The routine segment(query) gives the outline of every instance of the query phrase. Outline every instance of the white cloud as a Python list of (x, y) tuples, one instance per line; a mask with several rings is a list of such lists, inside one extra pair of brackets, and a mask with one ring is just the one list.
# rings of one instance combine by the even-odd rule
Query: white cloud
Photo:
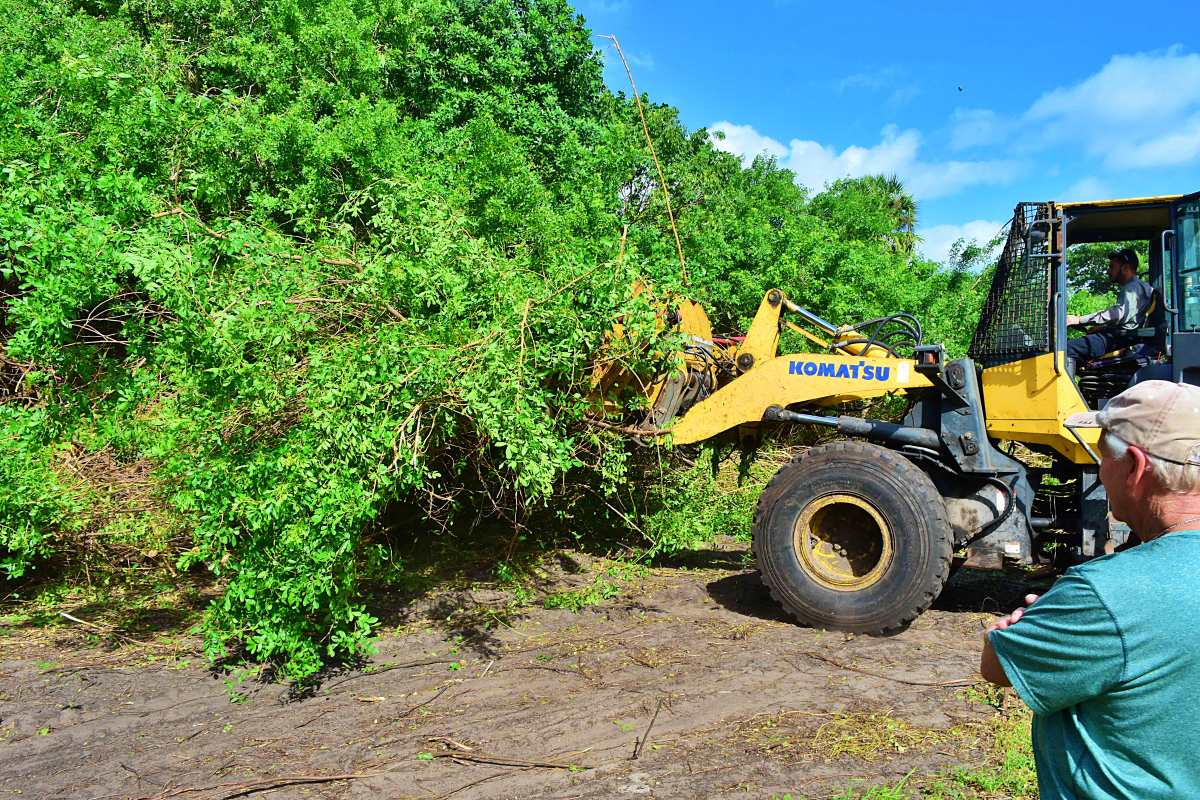
[(1058, 196), (1058, 199), (1064, 202), (1078, 202), (1092, 200), (1099, 200), (1111, 197), (1113, 193), (1105, 182), (1095, 177), (1086, 177), (1077, 181), (1067, 188), (1065, 192)]
[(920, 95), (922, 90), (918, 84), (914, 83), (910, 83), (899, 86), (892, 91), (885, 103), (885, 108), (893, 111), (907, 105)]
[[(718, 121), (711, 129), (728, 137), (714, 145), (748, 160), (762, 153), (772, 157), (796, 174), (797, 182), (817, 192), (837, 178), (895, 172), (918, 201), (950, 196), (974, 186), (1008, 184), (1019, 176), (1034, 153), (1043, 153), (1040, 175), (1054, 179), (1062, 167), (1072, 169), (1081, 154), (1091, 163), (1095, 176), (1078, 178), (1059, 196), (1068, 201), (1111, 197), (1109, 171), (1200, 164), (1200, 55), (1175, 46), (1161, 51), (1116, 55), (1090, 76), (1044, 93), (1023, 110), (1007, 114), (986, 108), (957, 108), (949, 121), (949, 148), (954, 154), (980, 147), (990, 158), (957, 159), (932, 157), (919, 131), (887, 126), (877, 141), (842, 148), (799, 138), (783, 141), (762, 135), (751, 126)], [(944, 262), (954, 242), (963, 237), (984, 243), (1002, 228), (1002, 222), (976, 220), (958, 225), (937, 225), (919, 231), (924, 240), (920, 250), (930, 258)], [(903, 94), (902, 74), (893, 67), (846, 76), (834, 85), (839, 92), (854, 90)], [(1062, 160), (1047, 157), (1055, 153), (1071, 156)]]
[(645, 69), (649, 71), (653, 71), (655, 67), (655, 61), (652, 55), (648, 53), (642, 53), (626, 52), (626, 57), (629, 62), (633, 66)]
[(908, 104), (918, 96), (922, 91), (919, 83), (907, 79), (905, 70), (893, 65), (869, 71), (860, 72), (843, 77), (834, 84), (837, 91), (843, 93), (852, 90), (862, 90), (870, 92), (889, 92), (883, 108), (894, 111)]
[[(623, 49), (625, 57), (635, 75), (639, 75), (642, 71), (651, 72), (655, 71), (656, 64), (653, 54), (649, 52), (635, 52)], [(624, 72), (625, 68), (614, 47), (610, 43), (600, 48), (601, 57), (606, 68), (617, 70), (620, 76), (619, 81), (625, 81)], [(621, 89), (624, 85), (624, 90), (628, 91), (627, 86), (620, 82), (616, 88)]]
[(895, 66), (888, 66), (877, 70), (861, 72), (846, 76), (838, 81), (836, 85), (839, 92), (844, 92), (850, 89), (857, 89), (878, 90), (895, 85), (901, 79), (901, 70)]
[(951, 147), (956, 150), (993, 145), (1002, 142), (1011, 131), (1012, 123), (996, 114), (992, 109), (958, 108), (952, 113), (951, 130)]
[(811, 140), (792, 139), (787, 145), (761, 134), (751, 126), (721, 121), (710, 126), (710, 130), (725, 134), (725, 140), (715, 139), (716, 148), (741, 156), (747, 162), (761, 154), (775, 157), (782, 166), (795, 172), (798, 183), (818, 192), (829, 183), (840, 178), (893, 173), (901, 177), (909, 191), (919, 200), (950, 195), (972, 185), (1008, 183), (1020, 170), (1019, 164), (1010, 160), (929, 162), (920, 160), (921, 134), (914, 129), (902, 130), (890, 125), (884, 128), (879, 142), (868, 147), (853, 145), (840, 150)]
[(819, 191), (828, 182), (845, 177), (857, 177), (874, 174), (899, 174), (916, 163), (920, 142), (920, 134), (914, 130), (899, 131), (893, 126), (884, 129), (880, 143), (869, 147), (853, 145), (840, 151), (814, 141), (794, 139), (790, 142), (788, 156), (782, 160), (785, 166), (795, 172), (798, 183)]
[(1179, 166), (1200, 161), (1200, 54), (1186, 52), (1178, 45), (1166, 50), (1113, 56), (1099, 71), (1072, 85), (1056, 88), (1038, 97), (1025, 112), (1007, 117), (987, 108), (956, 109), (951, 119), (950, 144), (955, 150), (1009, 143), (1014, 151), (1025, 152), (1063, 145), (1084, 152), (1111, 170)]
[(961, 239), (972, 240), (981, 245), (985, 245), (993, 239), (1007, 223), (987, 220), (976, 220), (960, 225), (947, 224), (919, 228), (918, 233), (922, 241), (918, 246), (918, 251), (928, 259), (941, 263), (946, 263), (953, 245)]
[(1192, 162), (1200, 155), (1200, 54), (1186, 53), (1177, 45), (1165, 51), (1115, 56), (1096, 73), (1076, 84), (1051, 90), (1035, 101), (1023, 116), (1028, 131), (1048, 144), (1074, 142), (1112, 168), (1173, 166)]
[(1185, 54), (1179, 45), (1165, 51), (1115, 56), (1098, 72), (1074, 86), (1055, 89), (1043, 95), (1029, 109), (1027, 116), (1035, 120), (1050, 120), (1072, 117), (1118, 124), (1141, 123), (1148, 120), (1176, 114), (1195, 105), (1200, 99), (1200, 54)]
[(1188, 164), (1200, 157), (1200, 112), (1169, 132), (1114, 150), (1110, 159), (1115, 166), (1130, 167), (1150, 167)]
[(629, 10), (630, 6), (630, 0), (584, 0), (580, 5), (585, 12), (589, 15), (618, 14)]
[(1021, 164), (1011, 160), (980, 160), (976, 161), (953, 161), (913, 164), (899, 173), (915, 198), (924, 199), (953, 195), (966, 188), (977, 185), (1003, 185), (1011, 183), (1021, 171)]
[(716, 149), (737, 155), (747, 162), (751, 162), (756, 156), (763, 155), (780, 159), (787, 155), (788, 149), (775, 139), (763, 135), (750, 125), (739, 125), (724, 120), (709, 126), (710, 131), (720, 133), (723, 137), (713, 137), (713, 145)]

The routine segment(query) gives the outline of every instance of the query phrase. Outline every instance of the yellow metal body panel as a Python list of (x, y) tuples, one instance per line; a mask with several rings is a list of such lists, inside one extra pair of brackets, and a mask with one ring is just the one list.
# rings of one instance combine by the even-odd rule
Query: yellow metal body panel
[(684, 334), (704, 340), (711, 340), (713, 335), (710, 321), (704, 309), (700, 304), (690, 300), (684, 300), (679, 303), (677, 310), (680, 318), (679, 329)]
[(781, 355), (759, 363), (694, 406), (669, 430), (676, 444), (697, 443), (744, 424), (760, 423), (766, 410), (772, 406), (786, 407), (798, 404), (831, 406), (843, 402), (873, 398), (904, 390), (931, 386), (930, 382), (916, 371), (912, 359), (869, 358), (813, 354)]
[(830, 342), (815, 335), (801, 327), (789, 321), (784, 321), (784, 324), (790, 329), (800, 334), (819, 347), (826, 349), (830, 347)]
[[(982, 373), (982, 387), (987, 432), (992, 438), (1048, 446), (1076, 464), (1092, 464), (1092, 458), (1063, 424), (1064, 420), (1072, 414), (1089, 410), (1073, 381), (1062, 366), (1066, 357), (1061, 353), (1051, 353), (985, 369)], [(1093, 450), (1098, 442), (1100, 432), (1096, 429), (1079, 429), (1078, 433)]]
[(739, 366), (744, 356), (751, 356), (755, 365), (777, 355), (780, 335), (780, 318), (783, 307), (783, 293), (776, 289), (772, 289), (765, 294), (748, 331), (737, 352)]

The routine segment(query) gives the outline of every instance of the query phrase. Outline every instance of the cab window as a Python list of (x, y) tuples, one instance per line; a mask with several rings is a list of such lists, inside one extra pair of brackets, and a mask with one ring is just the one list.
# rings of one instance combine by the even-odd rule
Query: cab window
[(1181, 329), (1189, 331), (1200, 331), (1200, 199), (1186, 203), (1179, 207), (1177, 214), (1178, 267), (1179, 271), (1180, 299), (1182, 303)]

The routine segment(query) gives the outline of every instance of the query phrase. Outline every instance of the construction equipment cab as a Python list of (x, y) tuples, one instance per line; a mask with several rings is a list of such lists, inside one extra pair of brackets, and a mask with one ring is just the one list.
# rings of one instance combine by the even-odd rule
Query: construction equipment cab
[[(1132, 383), (1160, 378), (1200, 384), (1200, 194), (1077, 203), (1038, 202), (1018, 204), (966, 357), (950, 360), (940, 344), (924, 342), (920, 322), (907, 312), (845, 325), (829, 322), (801, 307), (781, 289), (768, 289), (745, 335), (714, 337), (702, 308), (686, 301), (664, 313), (689, 343), (672, 368), (657, 376), (624, 376), (612, 365), (597, 369), (596, 386), (645, 385), (649, 409), (627, 429), (683, 445), (721, 437), (748, 442), (780, 424), (828, 426), (846, 438), (809, 449), (779, 470), (758, 499), (752, 547), (764, 581), (777, 601), (797, 619), (812, 626), (872, 633), (902, 630), (940, 594), (954, 564), (984, 568), (1086, 559), (1122, 545), (1129, 529), (1109, 519), (1107, 499), (1098, 478), (1098, 430), (1066, 427), (1070, 415), (1099, 407)], [(1089, 364), (1067, 364), (1067, 268), (1073, 244), (1134, 241), (1149, 243), (1145, 279), (1153, 286), (1157, 312), (1145, 315), (1146, 326), (1130, 334), (1138, 345)], [(888, 395), (905, 396), (908, 410), (899, 421), (836, 413), (843, 404)], [(797, 329), (816, 345), (816, 352), (779, 354), (781, 327)]]
[[(1074, 479), (1074, 498), (1063, 498), (1059, 489), (1040, 492), (1045, 500), (1057, 494), (1048, 518), (1034, 518), (1035, 530), (1042, 524), (1077, 535), (1056, 538), (1072, 552), (1085, 558), (1122, 544), (1129, 531), (1122, 525), (1108, 525), (1107, 504), (1097, 474), (1095, 442), (1061, 424), (1073, 412), (1101, 408), (1111, 397), (1138, 382), (1154, 379), (1200, 383), (1200, 195), (1068, 203), (1021, 203), (1015, 211), (1007, 241), (968, 354), (980, 372), (986, 426), (990, 439), (1021, 443), (1054, 459), (1053, 477)], [(1149, 257), (1143, 277), (1153, 287), (1153, 297), (1145, 315), (1145, 327), (1133, 332), (1121, 350), (1079, 365), (1067, 363), (1067, 271), (1072, 245), (1145, 240)]]

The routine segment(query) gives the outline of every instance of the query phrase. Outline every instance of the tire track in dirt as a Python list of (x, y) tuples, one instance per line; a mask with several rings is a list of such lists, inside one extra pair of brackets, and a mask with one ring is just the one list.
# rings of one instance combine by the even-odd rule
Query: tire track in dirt
[[(657, 570), (643, 583), (634, 602), (618, 602), (578, 613), (537, 609), (475, 649), (434, 627), (382, 640), (373, 664), (409, 666), (331, 678), (308, 699), (290, 703), (280, 686), (227, 687), (196, 666), (92, 667), (52, 672), (44, 662), (68, 657), (51, 646), (6, 656), (0, 667), (7, 676), (0, 699), (0, 797), (85, 798), (164, 797), (182, 789), (295, 775), (363, 774), (356, 780), (282, 787), (260, 795), (275, 798), (457, 798), (742, 797), (831, 795), (854, 779), (889, 780), (970, 760), (976, 733), (994, 711), (965, 697), (963, 685), (975, 676), (983, 606), (1020, 597), (1020, 584), (953, 585), (937, 606), (901, 635), (879, 639), (810, 630), (784, 621), (752, 572)], [(909, 744), (892, 751), (844, 753), (840, 730), (860, 720), (882, 720)], [(658, 716), (637, 761), (630, 758), (657, 708)], [(226, 789), (175, 795), (210, 800)], [(570, 768), (522, 766), (530, 761)]]

